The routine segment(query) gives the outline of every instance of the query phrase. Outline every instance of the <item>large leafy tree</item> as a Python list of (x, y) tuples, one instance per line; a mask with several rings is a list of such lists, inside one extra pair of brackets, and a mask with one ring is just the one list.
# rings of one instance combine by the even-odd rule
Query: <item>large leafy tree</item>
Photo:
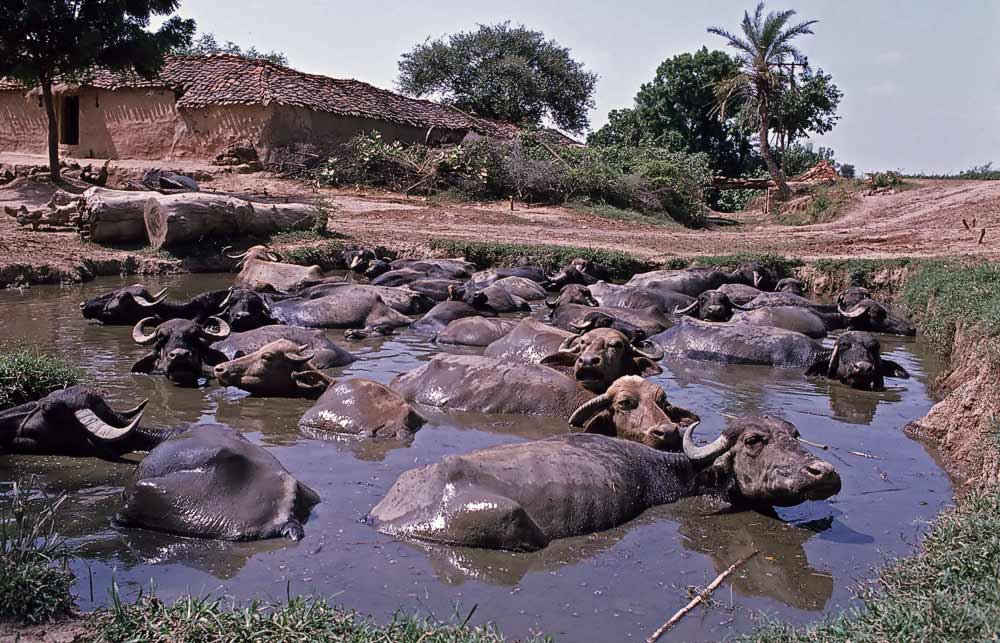
[(743, 134), (734, 118), (720, 120), (712, 110), (717, 100), (715, 90), (718, 84), (734, 76), (739, 70), (737, 62), (724, 52), (702, 49), (693, 53), (684, 53), (668, 59), (660, 64), (653, 80), (642, 85), (631, 109), (613, 111), (609, 115), (609, 123), (593, 134), (589, 140), (594, 143), (648, 144), (692, 152), (704, 152), (710, 157), (716, 170), (731, 176), (742, 175), (756, 162), (748, 138)]
[(588, 110), (594, 106), (593, 98), (597, 76), (571, 57), (569, 50), (540, 32), (506, 22), (493, 25), (480, 25), (478, 30), (453, 34), (446, 38), (426, 42), (403, 54), (399, 63), (398, 87), (404, 93), (415, 96), (434, 96), (461, 109), (478, 115), (528, 125), (539, 125), (547, 117), (559, 127), (574, 133), (582, 132), (588, 124)]
[(772, 105), (780, 96), (794, 75), (796, 65), (805, 65), (804, 55), (793, 45), (794, 38), (813, 33), (811, 27), (815, 20), (792, 24), (796, 11), (790, 10), (764, 13), (765, 3), (759, 2), (753, 15), (746, 11), (740, 26), (740, 33), (736, 34), (718, 27), (710, 27), (707, 31), (725, 38), (729, 46), (735, 50), (739, 70), (737, 74), (719, 84), (717, 88), (719, 112), (723, 119), (734, 102), (751, 105), (756, 120), (759, 150), (777, 187), (780, 198), (786, 198), (791, 194), (785, 176), (772, 154), (769, 138), (773, 116)]
[(814, 72), (806, 65), (800, 73), (790, 76), (790, 83), (779, 92), (772, 103), (771, 116), (771, 126), (782, 160), (781, 169), (786, 175), (790, 173), (785, 165), (786, 151), (795, 144), (797, 139), (812, 134), (819, 135), (830, 131), (840, 118), (835, 114), (843, 93), (834, 84), (830, 75), (824, 73), (821, 69)]
[(171, 16), (155, 31), (148, 30), (153, 16), (168, 16), (178, 10), (178, 0), (1, 0), (0, 5), (0, 76), (13, 78), (30, 87), (40, 87), (48, 121), (48, 153), (50, 170), (53, 180), (59, 180), (58, 133), (52, 87), (55, 80), (70, 82), (83, 78), (88, 70), (99, 67), (120, 71), (132, 71), (145, 78), (153, 77), (162, 64), (164, 54), (174, 48), (189, 43), (195, 28), (194, 21)]

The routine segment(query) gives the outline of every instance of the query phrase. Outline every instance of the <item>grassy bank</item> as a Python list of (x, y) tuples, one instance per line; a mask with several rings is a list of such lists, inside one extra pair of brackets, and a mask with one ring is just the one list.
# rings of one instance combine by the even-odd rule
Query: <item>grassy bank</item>
[(5, 346), (0, 346), (0, 410), (8, 408), (41, 398), (53, 391), (78, 383), (83, 377), (83, 370), (72, 365), (58, 356), (47, 354), (33, 348)]
[(462, 256), (480, 268), (501, 267), (520, 265), (537, 265), (548, 271), (555, 271), (576, 258), (583, 258), (603, 264), (611, 270), (614, 278), (626, 278), (635, 273), (655, 269), (655, 265), (648, 261), (626, 252), (573, 246), (468, 241), (448, 239), (431, 239), (430, 244), (431, 249), (442, 251), (452, 256)]

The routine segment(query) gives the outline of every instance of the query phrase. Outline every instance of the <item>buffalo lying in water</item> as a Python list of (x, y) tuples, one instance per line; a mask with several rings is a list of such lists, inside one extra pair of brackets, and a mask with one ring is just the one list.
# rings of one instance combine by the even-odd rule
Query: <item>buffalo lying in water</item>
[(760, 326), (769, 326), (800, 333), (815, 339), (821, 339), (826, 337), (829, 328), (834, 327), (830, 315), (825, 315), (811, 308), (799, 306), (775, 306), (761, 308), (737, 314), (732, 317), (731, 322)]
[(732, 283), (720, 286), (716, 291), (726, 294), (733, 303), (744, 306), (761, 294), (762, 291), (754, 287), (739, 283)]
[(115, 522), (123, 526), (150, 529), (185, 536), (239, 541), (283, 537), (298, 540), (304, 537), (303, 523), (320, 499), (317, 493), (295, 478), (267, 451), (247, 441), (239, 432), (220, 425), (202, 425), (178, 432), (151, 451), (138, 466), (132, 479), (123, 492), (125, 507), (116, 515)]
[(292, 308), (306, 300), (336, 297), (342, 298), (342, 305), (350, 306), (352, 300), (365, 299), (375, 296), (380, 297), (384, 303), (394, 310), (405, 315), (425, 313), (432, 308), (435, 302), (429, 298), (407, 288), (388, 287), (349, 283), (341, 281), (326, 281), (305, 288), (291, 297), (278, 298), (282, 309)]
[(166, 287), (153, 295), (142, 284), (135, 284), (125, 288), (117, 289), (89, 299), (78, 304), (85, 319), (97, 320), (107, 325), (133, 325), (141, 319), (152, 315), (159, 304), (166, 300)]
[(212, 348), (223, 353), (228, 361), (253, 353), (269, 343), (282, 339), (291, 341), (298, 346), (303, 346), (315, 356), (308, 362), (314, 367), (321, 370), (343, 366), (353, 363), (358, 358), (329, 339), (323, 331), (292, 326), (278, 325), (269, 325), (249, 331), (232, 333), (224, 340), (213, 343)]
[(531, 318), (524, 318), (509, 333), (488, 345), (483, 356), (503, 361), (513, 363), (534, 364), (540, 363), (543, 358), (558, 351), (564, 341), (575, 336), (573, 333), (556, 328)]
[(567, 331), (584, 332), (596, 328), (612, 328), (626, 334), (632, 339), (645, 339), (672, 327), (676, 322), (677, 317), (669, 315), (654, 307), (642, 309), (632, 309), (605, 307), (593, 307), (576, 304), (564, 304), (550, 311), (550, 323), (556, 327)]
[(311, 299), (294, 298), (274, 303), (273, 308), (275, 315), (282, 323), (309, 328), (339, 328), (362, 329), (374, 332), (378, 329), (389, 329), (409, 326), (414, 320), (389, 306), (380, 295), (365, 290), (352, 288), (335, 294)]
[(140, 426), (145, 400), (131, 410), (116, 411), (107, 404), (102, 396), (89, 388), (76, 386), (56, 391), (39, 401), (26, 403), (0, 412), (0, 454), (9, 453), (81, 456), (92, 456), (115, 461), (126, 453), (150, 450), (165, 438), (164, 432)]
[(577, 284), (587, 286), (594, 284), (600, 281), (606, 281), (611, 278), (610, 271), (606, 266), (590, 260), (580, 258), (576, 258), (545, 280), (543, 284), (547, 289), (558, 290), (569, 284)]
[(439, 344), (459, 346), (472, 346), (485, 347), (501, 339), (509, 334), (519, 325), (519, 321), (514, 319), (492, 317), (490, 318), (477, 316), (458, 319), (450, 323), (440, 332), (435, 337), (435, 341)]
[(916, 330), (914, 326), (905, 320), (889, 313), (883, 305), (872, 299), (868, 290), (860, 287), (846, 289), (838, 298), (837, 309), (847, 327), (853, 330), (857, 330), (907, 336), (916, 336)]
[(625, 284), (626, 286), (641, 287), (662, 292), (671, 292), (696, 297), (704, 291), (716, 289), (726, 283), (730, 283), (730, 275), (714, 268), (689, 268), (678, 270), (661, 270), (638, 274), (634, 276)]
[(547, 277), (542, 269), (536, 266), (520, 266), (522, 267), (502, 268), (497, 268), (480, 271), (473, 274), (465, 286), (478, 290), (486, 287), (500, 280), (510, 277), (515, 277), (541, 284), (547, 280)]
[(688, 306), (695, 300), (690, 296), (670, 291), (656, 290), (633, 286), (623, 286), (600, 281), (588, 287), (589, 292), (596, 302), (594, 305), (605, 307), (613, 307), (635, 309), (654, 307), (665, 312)]
[(733, 364), (772, 366), (791, 368), (806, 368), (809, 375), (824, 375), (856, 388), (881, 389), (884, 385), (884, 377), (908, 377), (908, 373), (897, 363), (881, 357), (879, 341), (867, 333), (847, 332), (840, 336), (834, 349), (826, 349), (818, 342), (802, 334), (773, 327), (734, 323), (716, 324), (688, 320), (652, 338), (653, 342), (661, 346), (666, 354), (688, 359)]
[(423, 273), (428, 276), (436, 275), (440, 278), (458, 280), (469, 279), (475, 270), (475, 265), (463, 259), (446, 258), (444, 259), (402, 259), (391, 262), (391, 270), (398, 270), (407, 269)]
[(677, 307), (672, 311), (677, 315), (689, 315), (705, 321), (721, 322), (728, 321), (735, 311), (742, 311), (747, 309), (731, 300), (728, 295), (719, 290), (709, 290), (702, 293), (689, 305), (683, 308)]
[(587, 389), (596, 393), (607, 390), (609, 386), (621, 377), (628, 375), (648, 376), (663, 373), (657, 362), (662, 356), (662, 352), (658, 350), (653, 354), (645, 353), (636, 346), (621, 332), (608, 328), (599, 328), (567, 339), (562, 343), (557, 351), (543, 358), (540, 363), (547, 366), (567, 368), (572, 369), (574, 379)]
[(411, 325), (411, 329), (417, 332), (433, 334), (442, 331), (451, 323), (460, 319), (472, 317), (495, 316), (494, 312), (485, 306), (486, 296), (474, 298), (475, 304), (462, 301), (455, 301), (451, 300), (442, 302), (436, 305), (423, 317)]
[(497, 280), (483, 290), (487, 290), (490, 286), (506, 291), (510, 296), (521, 299), (525, 301), (534, 301), (545, 299), (547, 295), (546, 291), (541, 285), (534, 281), (521, 277), (511, 276)]
[(280, 254), (272, 251), (265, 246), (254, 246), (239, 255), (225, 255), (230, 258), (239, 260), (237, 267), (240, 271), (233, 282), (235, 286), (251, 290), (284, 293), (294, 292), (310, 284), (322, 281), (325, 277), (319, 266), (302, 266), (283, 262)]
[(307, 345), (300, 345), (286, 339), (280, 339), (265, 345), (253, 353), (216, 365), (213, 374), (221, 385), (238, 387), (256, 396), (289, 397), (306, 397), (317, 398), (325, 391), (332, 380), (309, 363), (316, 357)]
[[(146, 318), (137, 323), (132, 334), (134, 341), (140, 345), (153, 347), (152, 351), (136, 362), (130, 370), (134, 373), (164, 373), (170, 381), (183, 386), (196, 386), (200, 378), (208, 376), (206, 370), (228, 360), (225, 355), (211, 346), (215, 342), (225, 340), (231, 333), (227, 323), (215, 317), (210, 317), (204, 325), (189, 320), (175, 319), (159, 323), (152, 332), (147, 333), (144, 327), (157, 321), (153, 318)], [(209, 324), (214, 325), (218, 330), (213, 330)]]
[(155, 316), (158, 320), (181, 319), (203, 321), (212, 316), (223, 318), (235, 330), (247, 330), (274, 322), (268, 301), (260, 293), (236, 288), (202, 293), (184, 301), (166, 299), (166, 287), (155, 294), (150, 294), (144, 286), (138, 284), (118, 289), (84, 301), (80, 305), (84, 318), (96, 320), (108, 325), (133, 325), (143, 318)]
[(540, 550), (554, 540), (606, 530), (629, 521), (649, 508), (696, 495), (716, 495), (733, 507), (766, 509), (827, 498), (839, 492), (841, 481), (833, 466), (810, 455), (797, 441), (798, 432), (790, 423), (766, 417), (745, 417), (730, 425), (717, 440), (707, 446), (696, 446), (692, 439), (694, 424), (685, 431), (682, 453), (666, 453), (634, 442), (592, 434), (570, 434), (532, 442), (493, 447), (463, 455), (447, 456), (438, 463), (404, 472), (367, 518), (377, 530), (391, 535), (465, 546), (522, 551)]
[(775, 290), (781, 292), (786, 292), (802, 296), (805, 294), (805, 286), (803, 282), (796, 278), (783, 278), (777, 282)]
[(379, 383), (362, 378), (347, 378), (334, 381), (311, 408), (299, 419), (299, 429), (311, 437), (325, 439), (340, 437), (409, 440), (424, 423), (424, 418), (411, 407), (398, 393)]

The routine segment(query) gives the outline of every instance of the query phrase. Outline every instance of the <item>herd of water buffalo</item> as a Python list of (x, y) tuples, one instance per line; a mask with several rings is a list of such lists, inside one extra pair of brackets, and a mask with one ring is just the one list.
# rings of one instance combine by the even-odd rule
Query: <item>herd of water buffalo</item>
[[(660, 386), (642, 378), (663, 372), (658, 362), (666, 358), (803, 369), (804, 376), (829, 378), (855, 388), (881, 390), (885, 379), (909, 377), (904, 368), (880, 355), (880, 343), (872, 333), (914, 334), (913, 326), (891, 314), (863, 288), (848, 288), (830, 306), (806, 299), (798, 279), (777, 279), (756, 262), (742, 262), (732, 271), (704, 267), (636, 274), (625, 285), (611, 284), (606, 267), (577, 258), (553, 275), (533, 266), (480, 271), (463, 259), (383, 260), (368, 250), (345, 251), (340, 258), (349, 276), (327, 276), (317, 267), (294, 266), (263, 245), (240, 254), (234, 286), (179, 302), (135, 284), (80, 303), (83, 317), (106, 324), (132, 326), (133, 341), (149, 348), (131, 372), (164, 376), (179, 386), (202, 386), (213, 380), (261, 396), (302, 396), (317, 400), (298, 422), (306, 435), (364, 440), (409, 440), (433, 412), (549, 416), (566, 420), (565, 434), (446, 457), (437, 463), (405, 472), (369, 514), (368, 522), (383, 533), (451, 544), (514, 550), (536, 550), (554, 539), (596, 532), (627, 522), (651, 507), (694, 495), (711, 495), (728, 507), (763, 510), (829, 497), (840, 491), (840, 478), (832, 465), (809, 454), (792, 423), (770, 416), (738, 416), (709, 444), (699, 445), (692, 439), (699, 415), (671, 404)], [(0, 453), (41, 453), (120, 459), (129, 452), (146, 452), (126, 490), (116, 523), (190, 536), (236, 540), (284, 536), (298, 540), (318, 494), (290, 474), (269, 452), (220, 424), (158, 430), (142, 424), (144, 402), (127, 411), (114, 411), (97, 392), (76, 386), (0, 413)], [(482, 355), (442, 353), (385, 385), (366, 379), (333, 377), (330, 369), (351, 363), (356, 357), (330, 339), (325, 329), (342, 329), (349, 340), (388, 334), (405, 327), (440, 345), (482, 347)], [(548, 318), (506, 316), (544, 300)], [(833, 331), (838, 333), (831, 349), (819, 341)]]

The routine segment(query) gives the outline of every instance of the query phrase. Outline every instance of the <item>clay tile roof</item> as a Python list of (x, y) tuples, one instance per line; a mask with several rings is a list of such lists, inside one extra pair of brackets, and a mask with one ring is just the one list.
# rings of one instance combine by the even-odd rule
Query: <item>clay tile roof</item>
[[(217, 54), (206, 56), (168, 56), (157, 77), (149, 81), (133, 74), (96, 70), (87, 75), (82, 84), (108, 90), (127, 88), (170, 88), (178, 93), (177, 107), (198, 108), (212, 105), (271, 104), (294, 106), (342, 115), (375, 119), (420, 127), (471, 130), (487, 136), (512, 138), (520, 132), (518, 127), (510, 123), (476, 117), (455, 108), (430, 101), (411, 98), (352, 79), (339, 79), (305, 73), (270, 63), (227, 54)], [(0, 90), (22, 88), (17, 83), (0, 78)]]

